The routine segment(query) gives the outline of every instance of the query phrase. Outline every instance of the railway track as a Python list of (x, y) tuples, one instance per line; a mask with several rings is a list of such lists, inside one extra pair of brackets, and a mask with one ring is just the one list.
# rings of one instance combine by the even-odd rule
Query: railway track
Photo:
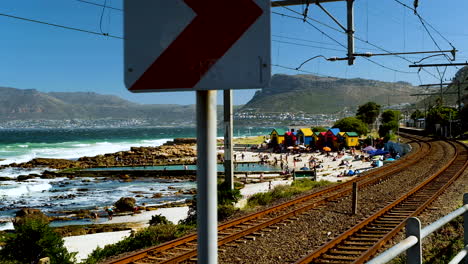
[[(295, 220), (296, 216), (326, 203), (347, 195), (352, 192), (352, 186), (353, 182), (357, 182), (360, 189), (375, 185), (385, 181), (393, 175), (411, 166), (426, 156), (431, 150), (431, 145), (425, 142), (413, 142), (414, 146), (420, 150), (409, 155), (400, 162), (389, 165), (372, 171), (362, 176), (338, 185), (332, 186), (316, 192), (292, 200), (256, 213), (250, 214), (241, 218), (222, 224), (218, 226), (218, 245), (221, 246), (240, 239), (255, 239), (255, 236), (262, 235), (261, 232), (270, 229), (278, 229), (280, 225), (286, 224)], [(196, 234), (191, 234), (169, 242), (107, 262), (107, 264), (120, 264), (133, 263), (137, 264), (148, 263), (167, 263), (196, 262), (197, 248)]]
[(455, 149), (455, 155), (450, 162), (433, 175), (394, 202), (374, 214), (310, 254), (295, 263), (363, 263), (368, 260), (382, 247), (404, 227), (407, 219), (419, 214), (449, 186), (454, 181), (461, 175), (468, 165), (468, 157), (467, 148), (459, 142), (449, 142)]

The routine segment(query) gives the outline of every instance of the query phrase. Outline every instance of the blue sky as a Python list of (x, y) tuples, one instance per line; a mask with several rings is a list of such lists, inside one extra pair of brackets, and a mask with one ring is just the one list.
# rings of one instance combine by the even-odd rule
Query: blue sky
[[(139, 94), (133, 94), (127, 91), (123, 83), (123, 40), (64, 29), (0, 16), (0, 30), (2, 37), (0, 44), (0, 86), (43, 91), (82, 91), (117, 95), (136, 102), (148, 103), (195, 104), (194, 92), (182, 92)], [(355, 0), (355, 36), (392, 52), (434, 50), (438, 49), (413, 12), (403, 7), (394, 0)], [(117, 36), (123, 36), (123, 12), (118, 10), (108, 9), (74, 0), (2, 0), (0, 4), (0, 13), (52, 23), (97, 32), (104, 32)], [(309, 21), (325, 33), (320, 32), (310, 25), (299, 20), (272, 13), (272, 64), (295, 68), (309, 58), (319, 55), (327, 57), (345, 57), (346, 51), (333, 40), (346, 46), (346, 35), (312, 21)], [(427, 68), (430, 74), (423, 71), (416, 75), (417, 69), (407, 67), (411, 63), (428, 55), (406, 55), (409, 62), (395, 56), (373, 57), (374, 61), (401, 72), (385, 69), (362, 58), (357, 58), (354, 66), (348, 66), (345, 61), (330, 62), (320, 58), (313, 60), (300, 69), (322, 75), (349, 78), (362, 78), (389, 81), (406, 81), (416, 85), (423, 83), (437, 83), (440, 75), (435, 68)], [(418, 10), (422, 17), (435, 28), (459, 50), (457, 62), (465, 62), (468, 58), (468, 32), (466, 10), (468, 10), (468, 0), (436, 1), (419, 0)], [(346, 2), (335, 2), (322, 5), (346, 26)], [(308, 16), (335, 28), (339, 27), (316, 6), (310, 5)], [(234, 104), (245, 104), (253, 95), (256, 90), (235, 90)], [(375, 47), (356, 40), (356, 52), (385, 53)], [(439, 34), (430, 29), (431, 33), (442, 50), (452, 48)], [(122, 0), (86, 0), (99, 4), (107, 4), (116, 8), (122, 8)], [(279, 67), (273, 66), (272, 73), (299, 74), (299, 72)], [(423, 63), (447, 63), (442, 56), (425, 59)], [(273, 12), (295, 16), (300, 16), (284, 8), (272, 8)], [(451, 79), (456, 71), (456, 67), (448, 67), (443, 79)], [(298, 6), (291, 8), (301, 14), (304, 7)], [(412, 7), (413, 1), (399, 0)], [(441, 75), (445, 68), (439, 68)], [(222, 104), (221, 98), (217, 103)]]

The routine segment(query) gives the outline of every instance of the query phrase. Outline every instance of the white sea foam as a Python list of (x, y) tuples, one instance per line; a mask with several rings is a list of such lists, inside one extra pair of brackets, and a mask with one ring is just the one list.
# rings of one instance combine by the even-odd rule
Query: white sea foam
[(41, 174), (46, 170), (51, 170), (53, 171), (55, 169), (43, 168), (38, 168), (30, 169), (22, 168), (6, 167), (8, 168), (0, 169), (0, 175), (1, 177), (18, 178), (16, 177), (20, 175), (37, 174)]
[(122, 151), (126, 151), (130, 149), (130, 147), (144, 146), (146, 147), (151, 146), (155, 147), (160, 146), (171, 139), (158, 139), (156, 140), (149, 140), (114, 142), (81, 143), (75, 142), (68, 142), (52, 144), (41, 144), (37, 146), (31, 146), (23, 148), (16, 152), (12, 152), (11, 156), (7, 154), (2, 154), (1, 158), (6, 160), (0, 161), (0, 165), (26, 162), (38, 157), (47, 158), (76, 159), (85, 156), (93, 156)]
[(13, 223), (11, 222), (3, 222), (5, 223), (0, 223), (0, 231), (5, 230), (13, 230), (14, 228)]
[(1, 188), (0, 191), (0, 197), (4, 196), (9, 197), (18, 197), (24, 195), (30, 195), (35, 193), (39, 193), (50, 189), (53, 186), (49, 183), (47, 182), (37, 182), (33, 181), (35, 182), (16, 182), (13, 184), (5, 186), (8, 188)]

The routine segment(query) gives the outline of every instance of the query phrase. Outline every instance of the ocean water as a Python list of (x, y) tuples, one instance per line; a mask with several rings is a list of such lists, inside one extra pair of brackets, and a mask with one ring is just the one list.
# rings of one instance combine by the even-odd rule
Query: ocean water
[[(93, 156), (102, 154), (128, 150), (133, 146), (159, 146), (171, 139), (185, 137), (196, 137), (196, 128), (97, 128), (95, 129), (0, 129), (0, 165), (5, 164), (25, 162), (37, 157), (48, 158), (76, 159), (83, 156)], [(245, 136), (266, 135), (270, 133), (273, 128), (253, 128), (245, 127), (234, 129), (234, 136)], [(218, 130), (218, 137), (223, 137), (223, 130)]]
[[(53, 214), (57, 211), (83, 209), (102, 209), (113, 204), (121, 197), (131, 196), (137, 198), (137, 204), (148, 204), (157, 205), (169, 202), (183, 201), (192, 195), (182, 195), (176, 191), (196, 188), (196, 183), (188, 181), (166, 181), (155, 179), (142, 179), (126, 182), (115, 180), (91, 179), (73, 179), (59, 178), (57, 179), (31, 179), (23, 182), (11, 181), (0, 181), (0, 229), (7, 229), (12, 227), (9, 220), (19, 208), (38, 208), (49, 214)], [(0, 165), (5, 164), (26, 162), (34, 158), (51, 158), (74, 159), (85, 156), (91, 156), (128, 150), (132, 147), (147, 146), (159, 146), (175, 138), (196, 136), (196, 128), (100, 128), (98, 129), (0, 129)], [(6, 168), (0, 170), (0, 177), (6, 177), (15, 178), (20, 175), (39, 174), (48, 168), (21, 169), (17, 168)], [(233, 129), (235, 136), (245, 136), (266, 135), (270, 133), (272, 128), (246, 128)], [(154, 193), (163, 193), (161, 198), (152, 198)], [(217, 137), (222, 137), (224, 131), (220, 130)]]

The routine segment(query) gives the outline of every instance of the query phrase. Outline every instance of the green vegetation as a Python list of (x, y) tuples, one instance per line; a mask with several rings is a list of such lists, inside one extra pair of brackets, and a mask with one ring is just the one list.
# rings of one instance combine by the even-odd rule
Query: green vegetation
[(259, 206), (264, 206), (269, 204), (280, 199), (289, 198), (293, 196), (315, 188), (316, 188), (332, 184), (332, 182), (322, 180), (317, 182), (309, 179), (302, 179), (292, 182), (291, 186), (285, 185), (279, 185), (274, 187), (272, 191), (264, 193), (259, 193), (255, 194), (248, 199), (246, 207), (249, 208), (253, 208)]
[(341, 132), (342, 131), (347, 132), (355, 132), (359, 134), (360, 135), (364, 135), (368, 133), (368, 128), (366, 124), (361, 120), (355, 117), (347, 117), (340, 120), (336, 121), (333, 127), (334, 128), (339, 128)]
[(86, 264), (94, 264), (106, 258), (120, 254), (160, 244), (180, 237), (193, 230), (191, 226), (168, 224), (161, 224), (159, 225), (151, 226), (142, 230), (123, 240), (114, 244), (105, 246), (104, 248), (99, 248), (95, 249), (83, 263)]
[(250, 137), (238, 138), (234, 138), (233, 141), (234, 144), (245, 144), (256, 145), (260, 144), (264, 142), (264, 136), (256, 136), (254, 137)]
[(153, 215), (149, 222), (150, 226), (161, 225), (166, 225), (170, 224), (170, 222), (166, 217), (161, 215), (162, 214), (157, 214), (159, 215)]
[(328, 130), (327, 128), (323, 127), (313, 127), (312, 130), (314, 132), (327, 132)]
[(4, 239), (5, 244), (0, 251), (0, 263), (37, 263), (39, 259), (46, 257), (50, 258), (51, 264), (71, 264), (75, 262), (75, 253), (69, 253), (64, 246), (63, 238), (58, 234), (54, 232), (47, 222), (39, 219), (25, 218), (23, 222), (15, 225), (15, 232), (6, 236)]
[(380, 113), (381, 106), (374, 102), (368, 102), (364, 104), (359, 106), (357, 112), (356, 117), (361, 120), (365, 123), (369, 125), (373, 124), (376, 120)]
[(385, 137), (385, 141), (387, 141), (395, 137), (395, 133), (397, 132), (399, 125), (400, 115), (401, 115), (400, 111), (388, 110), (387, 110), (382, 113), (381, 117), (381, 121), (382, 123), (379, 128), (379, 136), (381, 137)]

